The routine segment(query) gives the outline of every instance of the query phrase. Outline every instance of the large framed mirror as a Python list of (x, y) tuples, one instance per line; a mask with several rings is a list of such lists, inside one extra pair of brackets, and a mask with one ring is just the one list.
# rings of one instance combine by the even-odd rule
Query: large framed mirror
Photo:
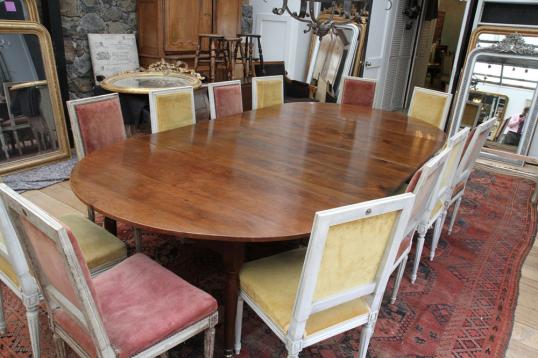
[(69, 157), (70, 153), (54, 58), (51, 40), (46, 29), (38, 23), (15, 21), (0, 21), (0, 174)]
[(325, 36), (320, 40), (318, 36), (313, 35), (307, 77), (307, 82), (316, 89), (314, 98), (321, 102), (336, 102), (342, 77), (346, 75), (357, 75), (360, 70), (366, 32), (366, 27), (365, 23), (358, 24), (352, 23), (353, 24), (337, 25), (335, 31)]
[(0, 0), (0, 20), (13, 20), (22, 21), (39, 22), (39, 18), (38, 11), (36, 4), (34, 0)]
[(518, 33), (502, 34), (501, 41), (474, 48), (468, 56), (458, 91), (450, 133), (454, 134), (458, 129), (464, 126), (475, 126), (490, 118), (496, 118), (496, 124), (489, 135), (483, 152), (484, 156), (494, 159), (522, 164), (521, 160), (509, 155), (501, 155), (500, 151), (510, 154), (528, 155), (533, 144), (538, 146), (538, 136), (534, 136), (538, 112), (537, 103), (538, 67), (538, 46), (533, 43), (526, 43), (527, 38)]

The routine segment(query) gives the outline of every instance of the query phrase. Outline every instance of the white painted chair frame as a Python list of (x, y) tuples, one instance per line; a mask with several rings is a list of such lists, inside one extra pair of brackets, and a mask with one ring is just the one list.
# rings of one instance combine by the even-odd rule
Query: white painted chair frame
[(439, 96), (445, 98), (445, 103), (442, 114), (442, 120), (439, 129), (444, 130), (447, 121), (453, 95), (449, 93), (428, 89), (416, 86), (413, 91), (411, 101), (409, 107), (408, 114), (409, 116), (414, 105), (416, 98), (416, 94), (419, 92)]
[[(489, 133), (495, 124), (496, 118), (491, 118), (477, 127), (471, 140), (463, 156), (457, 171), (450, 196), (447, 201), (443, 220), (445, 219), (449, 208), (455, 203), (448, 229), (448, 235), (451, 234), (464, 193), (468, 179), (472, 171), (474, 165), (479, 155), (474, 149), (482, 147), (487, 139), (487, 135), (482, 141), (478, 138), (485, 132)], [(453, 193), (453, 191), (459, 183), (463, 183), (463, 189), (457, 193)]]
[(343, 77), (342, 75), (342, 80), (337, 100), (337, 104), (341, 104), (342, 97), (344, 93), (345, 89), (345, 80), (347, 79), (351, 80), (368, 82), (372, 82), (377, 85), (377, 80), (367, 78), (344, 75)]
[[(100, 316), (99, 311), (87, 284), (73, 247), (63, 226), (45, 212), (23, 197), (16, 193), (4, 184), (0, 184), (0, 195), (7, 208), (12, 221), (21, 240), (23, 249), (30, 261), (29, 265), (38, 277), (37, 282), (47, 303), (50, 326), (53, 332), (58, 358), (66, 358), (65, 342), (81, 357), (90, 357), (89, 353), (84, 351), (66, 332), (54, 323), (50, 310), (51, 306), (60, 307), (83, 326), (87, 328), (91, 336), (99, 357), (116, 357), (117, 355), (111, 344)], [(23, 216), (40, 230), (60, 248), (59, 252), (65, 257), (64, 263), (69, 274), (69, 279), (82, 306), (82, 311), (71, 303), (61, 292), (51, 285), (41, 271), (32, 246), (17, 216)], [(204, 358), (211, 358), (213, 354), (214, 342), (214, 328), (218, 319), (217, 312), (170, 336), (134, 356), (138, 358), (156, 357), (197, 334), (205, 331)]]
[(213, 120), (217, 118), (214, 94), (214, 87), (233, 86), (235, 85), (239, 87), (241, 91), (241, 81), (239, 80), (234, 80), (230, 81), (227, 81), (211, 83), (207, 85), (208, 93), (210, 108), (210, 118)]
[(257, 85), (258, 87), (258, 82), (267, 81), (278, 79), (281, 81), (282, 85), (282, 99), (284, 103), (284, 76), (282, 75), (274, 75), (276, 76), (272, 76), (254, 77), (252, 79), (252, 109), (254, 110), (258, 109), (258, 101), (257, 94), (258, 90)]
[[(444, 211), (443, 206), (436, 212), (434, 212), (436, 205), (439, 201), (444, 201), (449, 194), (452, 180), (450, 180), (456, 173), (445, 173), (447, 162), (445, 158), (445, 165), (442, 170), (437, 187), (435, 189), (427, 209), (423, 220), (417, 227), (418, 237), (416, 247), (416, 253), (410, 282), (415, 283), (417, 276), (425, 240), (425, 236), (430, 227), (435, 224), (433, 236), (435, 237), (439, 237), (442, 229), (442, 215)], [(456, 144), (464, 142), (468, 135), (468, 129), (464, 129), (449, 139), (446, 151), (450, 151), (449, 155), (453, 155), (458, 158), (461, 158), (461, 153), (463, 149), (463, 146), (456, 146)], [(441, 180), (445, 175), (449, 175), (449, 179), (445, 185), (441, 185)], [(456, 153), (452, 152), (456, 149)]]
[[(359, 357), (364, 358), (373, 332), (382, 300), (399, 245), (406, 229), (414, 199), (414, 194), (408, 193), (328, 210), (316, 212), (312, 230), (289, 327), (286, 332), (273, 322), (255, 302), (244, 291), (240, 290), (237, 305), (236, 326), (235, 353), (240, 354), (243, 305), (244, 301), (250, 306), (286, 346), (289, 358), (296, 358), (301, 350), (318, 342), (362, 325), (367, 325), (362, 329)], [(355, 287), (343, 293), (339, 293), (327, 298), (317, 301), (313, 299), (326, 241), (330, 227), (341, 224), (388, 213), (401, 210), (399, 218), (397, 219), (374, 282)], [(369, 313), (358, 316), (305, 337), (306, 322), (311, 314), (327, 309), (364, 296), (370, 308)]]
[[(445, 149), (422, 166), (420, 178), (417, 182), (413, 191), (416, 196), (410, 219), (404, 237), (406, 239), (409, 235), (413, 238), (418, 226), (428, 221), (428, 210), (431, 206), (431, 202), (438, 187), (442, 171), (444, 169), (450, 150)], [(398, 271), (394, 285), (391, 298), (391, 304), (396, 301), (398, 291), (405, 271), (405, 267), (407, 262), (409, 253), (412, 247), (412, 238), (409, 245), (396, 260), (391, 271), (394, 272), (398, 267)], [(424, 200), (419, 201), (418, 193), (422, 193), (424, 190), (428, 191), (424, 196)], [(414, 213), (416, 210), (417, 214)]]
[[(119, 95), (116, 93), (103, 95), (80, 99), (68, 101), (66, 103), (70, 120), (73, 137), (78, 160), (82, 160), (86, 155), (80, 129), (78, 117), (76, 111), (76, 107), (79, 105), (94, 103), (108, 100), (115, 99), (119, 102)], [(142, 247), (141, 243), (142, 237), (140, 229), (133, 227), (134, 238), (135, 242), (136, 252), (140, 252)], [(94, 208), (88, 206), (87, 209), (88, 215), (88, 219), (95, 223), (95, 212)]]
[[(13, 292), (19, 297), (25, 306), (32, 351), (32, 356), (36, 358), (40, 358), (39, 319), (38, 320), (40, 296), (38, 285), (29, 270), (28, 264), (22, 248), (3, 202), (0, 199), (0, 230), (4, 240), (5, 246), (0, 243), (0, 255), (9, 262), (19, 281), (19, 286), (0, 269), (0, 280)], [(5, 334), (7, 328), (4, 315), (2, 301), (2, 294), (0, 290), (0, 334)]]
[(157, 104), (156, 100), (158, 96), (171, 94), (182, 93), (190, 93), (191, 97), (192, 120), (191, 124), (196, 124), (196, 119), (193, 87), (189, 86), (184, 86), (180, 87), (169, 88), (151, 91), (149, 93), (150, 116), (151, 124), (151, 129), (152, 133), (156, 133), (160, 132), (159, 123), (157, 112)]

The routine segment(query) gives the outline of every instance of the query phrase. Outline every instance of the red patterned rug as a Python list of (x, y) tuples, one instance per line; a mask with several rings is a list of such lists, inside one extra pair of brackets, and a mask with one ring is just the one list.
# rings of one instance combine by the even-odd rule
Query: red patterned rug
[[(384, 303), (369, 350), (369, 357), (503, 357), (511, 334), (521, 266), (532, 244), (536, 230), (536, 211), (530, 200), (535, 184), (528, 180), (499, 174), (483, 170), (476, 170), (470, 179), (453, 234), (449, 238), (444, 231), (439, 246), (436, 259), (432, 262), (423, 259), (416, 284), (412, 286), (407, 278), (403, 280), (396, 304)], [(144, 234), (144, 252), (188, 280), (221, 299), (224, 279), (219, 256), (190, 242), (181, 243), (168, 237)], [(1, 286), (9, 332), (0, 338), (0, 357), (30, 357), (30, 347), (22, 304), (5, 286)], [(245, 313), (243, 347), (241, 357), (285, 357), (285, 349), (275, 336), (248, 308)], [(303, 351), (302, 357), (356, 357), (360, 333), (360, 328), (322, 342)], [(201, 357), (202, 337), (196, 337), (172, 351), (172, 357)], [(54, 357), (53, 346), (44, 309), (41, 315), (42, 357)], [(120, 237), (126, 241), (132, 250), (134, 246), (129, 228), (120, 224)], [(222, 332), (217, 330), (217, 353), (222, 345)], [(410, 271), (411, 261), (408, 265), (407, 275)], [(425, 255), (429, 252), (426, 246)]]

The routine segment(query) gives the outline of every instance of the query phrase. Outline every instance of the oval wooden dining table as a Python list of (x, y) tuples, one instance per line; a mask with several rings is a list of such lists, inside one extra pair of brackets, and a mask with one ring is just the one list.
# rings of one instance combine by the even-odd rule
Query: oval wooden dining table
[(114, 231), (115, 219), (142, 229), (175, 236), (210, 241), (222, 255), (227, 270), (227, 282), (225, 290), (225, 354), (230, 355), (232, 351), (238, 286), (238, 274), (244, 259), (245, 243), (281, 241), (307, 237), (311, 229), (314, 214), (321, 210), (383, 197), (395, 192), (430, 158), (441, 148), (445, 141), (445, 134), (435, 127), (397, 112), (389, 112), (356, 106), (318, 103), (292, 103), (257, 110), (156, 134), (133, 137), (90, 154), (77, 164), (71, 175), (71, 187), (81, 201), (106, 216), (108, 229)]

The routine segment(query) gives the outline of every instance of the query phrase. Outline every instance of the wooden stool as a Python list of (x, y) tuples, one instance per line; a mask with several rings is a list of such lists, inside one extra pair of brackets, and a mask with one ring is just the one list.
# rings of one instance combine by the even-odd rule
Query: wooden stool
[[(247, 65), (244, 69), (245, 78), (254, 76), (254, 62), (259, 61), (261, 66), (262, 73), (265, 73), (264, 66), (262, 49), (261, 42), (261, 35), (251, 34), (238, 34), (236, 37), (245, 38), (245, 52)], [(258, 41), (257, 42), (258, 54), (258, 58), (254, 58), (253, 55), (254, 40)]]
[[(198, 71), (199, 64), (204, 63), (209, 63), (209, 82), (215, 82), (216, 76), (217, 66), (222, 63), (228, 72), (228, 60), (229, 56), (225, 47), (224, 36), (217, 34), (199, 34), (198, 38), (198, 42), (194, 64), (194, 69), (197, 73)], [(202, 50), (202, 43), (204, 39), (208, 39), (208, 46), (207, 50)], [(205, 54), (205, 57), (200, 56)]]
[[(228, 72), (227, 76), (229, 81), (235, 79), (235, 66), (238, 60), (240, 60), (244, 70), (246, 67), (246, 59), (245, 52), (242, 45), (242, 39), (238, 37), (236, 38), (225, 38), (225, 47), (229, 57), (228, 63), (229, 65)], [(239, 57), (237, 56), (239, 52)]]

